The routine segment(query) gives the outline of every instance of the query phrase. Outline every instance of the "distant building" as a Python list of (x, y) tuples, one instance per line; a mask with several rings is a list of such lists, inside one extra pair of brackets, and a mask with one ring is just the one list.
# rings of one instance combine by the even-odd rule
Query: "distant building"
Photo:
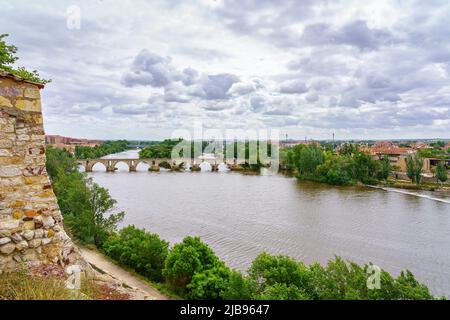
[(406, 157), (417, 152), (414, 149), (409, 147), (400, 147), (396, 144), (392, 142), (386, 141), (380, 141), (375, 143), (370, 147), (365, 147), (361, 148), (361, 151), (369, 153), (373, 158), (381, 160), (385, 156), (387, 156), (390, 162), (391, 166), (396, 167), (401, 171), (406, 171)]
[(46, 135), (45, 138), (46, 144), (52, 145), (54, 148), (65, 149), (70, 152), (74, 154), (76, 146), (94, 147), (102, 144), (102, 141), (98, 140), (81, 139), (77, 138), (66, 137), (58, 135)]

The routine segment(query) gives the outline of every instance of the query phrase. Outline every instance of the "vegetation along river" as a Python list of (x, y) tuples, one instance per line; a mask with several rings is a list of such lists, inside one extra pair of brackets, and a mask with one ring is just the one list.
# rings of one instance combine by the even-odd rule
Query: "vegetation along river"
[[(316, 261), (324, 263), (335, 255), (361, 263), (371, 262), (395, 274), (407, 268), (415, 274), (418, 280), (429, 286), (433, 293), (450, 296), (450, 194), (421, 192), (417, 193), (361, 187), (338, 187), (315, 183), (298, 181), (294, 178), (281, 175), (247, 175), (231, 172), (147, 172), (147, 165), (139, 165), (138, 172), (129, 173), (126, 165), (119, 162), (117, 172), (109, 173), (98, 163), (90, 175), (102, 186), (108, 188), (111, 194), (118, 202), (118, 209), (126, 211), (126, 216), (123, 225), (132, 224), (156, 233), (173, 244), (188, 235), (199, 236), (214, 249), (216, 253), (232, 267), (245, 271), (256, 255), (264, 250), (272, 254), (284, 254), (308, 263)], [(127, 151), (109, 157), (124, 158), (137, 158), (137, 151)]]

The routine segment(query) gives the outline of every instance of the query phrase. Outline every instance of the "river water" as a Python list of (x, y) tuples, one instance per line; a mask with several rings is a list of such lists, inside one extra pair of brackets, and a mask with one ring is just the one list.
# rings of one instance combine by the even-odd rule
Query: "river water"
[[(132, 224), (158, 234), (173, 244), (188, 235), (200, 236), (231, 267), (246, 271), (256, 255), (263, 251), (273, 254), (288, 255), (309, 264), (316, 261), (323, 263), (337, 255), (361, 263), (371, 262), (396, 275), (403, 269), (410, 269), (420, 281), (429, 286), (434, 294), (450, 296), (450, 194), (446, 193), (407, 192), (360, 187), (335, 187), (322, 184), (298, 181), (294, 178), (281, 175), (246, 175), (230, 172), (148, 172), (146, 165), (139, 165), (138, 172), (129, 173), (125, 164), (119, 163), (117, 173), (106, 173), (103, 165), (97, 164), (90, 175), (102, 186), (108, 188), (111, 194), (118, 202), (117, 208), (126, 212), (123, 226)], [(137, 151), (129, 151), (109, 157), (122, 158), (137, 158)]]

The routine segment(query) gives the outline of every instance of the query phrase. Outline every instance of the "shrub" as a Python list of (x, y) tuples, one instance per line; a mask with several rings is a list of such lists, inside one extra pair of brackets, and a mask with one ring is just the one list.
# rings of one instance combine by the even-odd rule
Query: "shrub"
[(222, 263), (219, 263), (211, 269), (210, 269), (195, 273), (190, 283), (187, 287), (189, 291), (188, 297), (192, 299), (198, 299), (203, 300), (205, 299), (216, 300), (221, 298), (221, 292), (225, 290), (228, 286), (231, 273), (231, 270)]
[(103, 245), (103, 249), (107, 255), (119, 262), (132, 268), (139, 273), (154, 281), (162, 281), (162, 271), (164, 266), (164, 262), (167, 256), (169, 243), (165, 240), (161, 240), (157, 234), (149, 233), (142, 229), (138, 229), (134, 226), (129, 226), (120, 230), (119, 233), (110, 237)]
[(263, 300), (308, 300), (308, 296), (300, 289), (294, 285), (288, 285), (284, 283), (277, 283), (273, 285), (266, 287), (262, 293), (259, 298)]
[(187, 237), (183, 239), (182, 243), (176, 244), (169, 253), (166, 260), (163, 274), (171, 286), (178, 291), (184, 293), (188, 284), (190, 283), (194, 274), (210, 269), (215, 266), (219, 260), (211, 249), (197, 237)]
[(249, 300), (253, 299), (255, 290), (255, 283), (248, 277), (243, 276), (241, 272), (235, 271), (231, 271), (231, 273), (229, 276), (228, 283), (227, 287), (222, 290), (220, 297), (225, 300)]
[[(308, 268), (302, 263), (285, 256), (273, 256), (266, 253), (263, 253), (255, 258), (249, 271), (249, 275), (253, 281), (254, 281), (258, 284), (257, 288), (257, 292), (262, 294), (267, 293), (267, 288), (276, 284), (294, 285), (305, 293), (310, 293), (311, 291), (310, 285), (311, 274)], [(277, 287), (276, 290), (280, 289), (282, 287)]]

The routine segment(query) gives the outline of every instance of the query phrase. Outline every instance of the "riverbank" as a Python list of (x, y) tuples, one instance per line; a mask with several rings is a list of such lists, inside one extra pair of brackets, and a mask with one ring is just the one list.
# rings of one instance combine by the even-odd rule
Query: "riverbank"
[(166, 300), (171, 299), (166, 295), (162, 294), (147, 281), (133, 272), (126, 270), (122, 267), (118, 266), (115, 262), (97, 250), (79, 246), (82, 256), (94, 269), (103, 278), (108, 282), (117, 282), (129, 295), (131, 300)]

